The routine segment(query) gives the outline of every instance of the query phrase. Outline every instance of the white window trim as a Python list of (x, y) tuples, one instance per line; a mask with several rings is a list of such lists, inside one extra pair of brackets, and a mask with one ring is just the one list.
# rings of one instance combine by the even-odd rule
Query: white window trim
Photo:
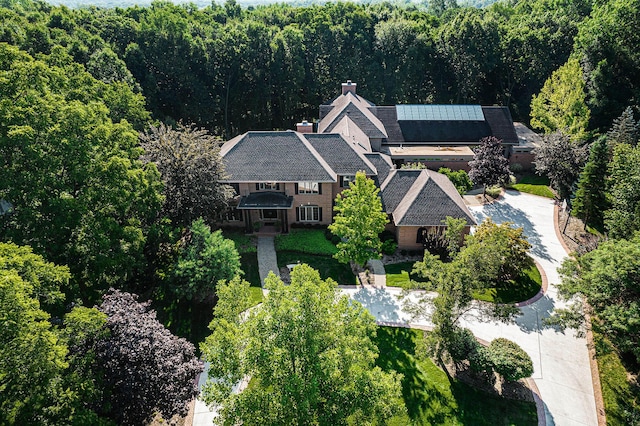
[(355, 182), (355, 175), (346, 175), (342, 176), (342, 188), (349, 188), (350, 186), (350, 182)]
[(259, 190), (277, 190), (278, 184), (277, 182), (263, 182), (259, 183)]
[[(307, 181), (300, 181), (302, 182), (298, 182), (298, 194), (319, 194), (319, 182)], [(306, 188), (310, 188), (311, 189), (306, 189)]]
[[(320, 206), (310, 205), (306, 206), (299, 206), (299, 222), (319, 222), (320, 212)], [(309, 219), (308, 217), (312, 217)]]

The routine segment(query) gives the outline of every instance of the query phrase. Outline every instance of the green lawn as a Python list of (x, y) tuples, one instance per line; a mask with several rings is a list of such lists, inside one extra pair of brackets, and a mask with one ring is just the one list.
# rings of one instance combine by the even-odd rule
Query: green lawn
[(594, 340), (606, 416), (608, 425), (617, 426), (621, 426), (640, 423), (640, 388), (631, 384), (628, 379), (628, 373), (616, 351), (608, 339), (602, 335), (594, 332)]
[(326, 255), (331, 256), (337, 252), (336, 246), (326, 239), (324, 234), (324, 230), (320, 229), (303, 229), (295, 228), (290, 230), (289, 234), (285, 234), (277, 235), (275, 239), (275, 247), (277, 251), (295, 251), (304, 253)]
[(494, 303), (515, 303), (525, 301), (533, 297), (540, 291), (542, 284), (542, 279), (539, 271), (535, 265), (534, 265), (522, 273), (518, 280), (513, 280), (508, 285), (488, 289), (481, 292), (477, 292), (473, 295), (475, 299)]
[(423, 281), (421, 278), (410, 274), (410, 272), (413, 268), (414, 261), (407, 262), (385, 265), (386, 281), (387, 286), (394, 287), (399, 287), (407, 289), (412, 288), (411, 284), (411, 280), (418, 281)]
[[(526, 270), (519, 280), (513, 282), (507, 286), (488, 289), (482, 292), (477, 292), (473, 294), (475, 299), (489, 302), (506, 303), (515, 303), (525, 301), (536, 295), (540, 290), (542, 283), (540, 273), (535, 265)], [(401, 263), (385, 265), (387, 286), (409, 289), (413, 288), (411, 284), (411, 280), (421, 282), (420, 278), (410, 274), (415, 262), (403, 262)]]
[(514, 189), (519, 191), (549, 198), (555, 198), (554, 193), (550, 190), (549, 185), (549, 179), (543, 176), (533, 175), (526, 175), (519, 179), (516, 184), (510, 185), (509, 188)]
[(244, 272), (243, 278), (251, 284), (250, 291), (251, 302), (252, 306), (262, 302), (263, 297), (258, 265), (257, 258), (257, 253), (252, 252), (241, 254), (241, 267)]
[(470, 386), (451, 378), (426, 357), (420, 357), (415, 354), (415, 347), (418, 340), (422, 338), (422, 331), (402, 328), (378, 327), (377, 336), (374, 340), (378, 347), (380, 354), (376, 364), (386, 371), (394, 370), (404, 375), (402, 382), (402, 392), (408, 414), (391, 420), (388, 424), (397, 425), (415, 424), (422, 425), (537, 425), (537, 417), (535, 403), (509, 400), (480, 391)]
[(333, 278), (338, 284), (351, 285), (356, 284), (357, 280), (349, 265), (340, 263), (331, 256), (315, 255), (291, 251), (277, 251), (278, 267), (283, 267), (288, 264), (297, 263), (305, 263), (318, 270), (322, 279)]
[(256, 253), (257, 249), (257, 243), (256, 238), (250, 235), (246, 235), (244, 232), (239, 230), (225, 229), (223, 232), (224, 237), (233, 240), (236, 246), (236, 248), (240, 254), (247, 253)]

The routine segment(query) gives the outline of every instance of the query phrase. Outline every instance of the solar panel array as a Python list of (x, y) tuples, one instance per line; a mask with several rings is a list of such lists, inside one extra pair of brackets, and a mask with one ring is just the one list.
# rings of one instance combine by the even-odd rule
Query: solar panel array
[(397, 121), (485, 121), (481, 105), (396, 105)]

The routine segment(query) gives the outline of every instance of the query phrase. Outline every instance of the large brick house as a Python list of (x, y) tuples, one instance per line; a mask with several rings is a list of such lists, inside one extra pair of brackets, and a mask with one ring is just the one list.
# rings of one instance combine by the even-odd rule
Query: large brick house
[(342, 133), (310, 133), (309, 123), (300, 123), (297, 131), (276, 131), (248, 132), (224, 143), (221, 153), (229, 177), (227, 182), (233, 186), (238, 195), (236, 207), (228, 212), (223, 219), (223, 225), (242, 227), (248, 232), (262, 231), (266, 228), (279, 232), (288, 232), (291, 226), (308, 224), (329, 225), (333, 216), (333, 203), (337, 194), (349, 186), (358, 171), (362, 171), (381, 188), (380, 193), (384, 208), (390, 219), (389, 229), (396, 233), (399, 249), (423, 248), (422, 239), (427, 229), (442, 228), (444, 217), (449, 216), (466, 219), (468, 228), (476, 223), (454, 186), (445, 176), (430, 170), (396, 170), (389, 156), (372, 150), (370, 140), (358, 140), (365, 131), (343, 119)]

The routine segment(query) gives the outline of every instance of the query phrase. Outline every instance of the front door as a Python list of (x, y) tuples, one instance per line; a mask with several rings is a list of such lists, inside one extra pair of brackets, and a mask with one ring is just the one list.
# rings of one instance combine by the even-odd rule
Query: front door
[(262, 209), (261, 212), (261, 216), (263, 220), (264, 225), (272, 225), (277, 221), (278, 217), (278, 210), (276, 209)]

